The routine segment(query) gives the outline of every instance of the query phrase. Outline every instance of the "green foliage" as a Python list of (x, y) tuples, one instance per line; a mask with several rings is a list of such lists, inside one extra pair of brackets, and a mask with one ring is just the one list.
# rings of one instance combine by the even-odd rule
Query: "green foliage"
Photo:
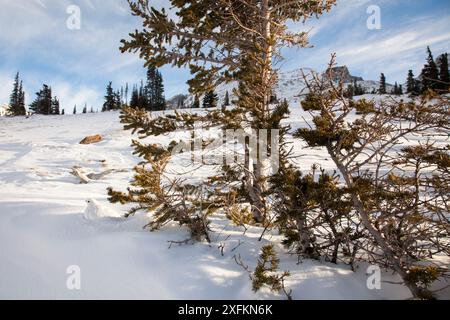
[(226, 96), (225, 94), (224, 102), (223, 106), (226, 107), (230, 106), (231, 105), (229, 96), (229, 92), (227, 90), (226, 92)]
[(116, 191), (111, 188), (108, 189), (109, 201), (113, 203), (130, 204), (137, 205), (128, 211), (127, 217), (131, 216), (140, 211), (146, 212), (152, 214), (152, 220), (143, 228), (147, 228), (152, 231), (157, 230), (171, 222), (175, 222), (182, 226), (187, 226), (190, 231), (190, 240), (197, 241), (201, 241), (205, 239), (209, 242), (209, 223), (207, 217), (212, 212), (206, 209), (209, 203), (202, 201), (203, 191), (200, 187), (185, 184), (181, 184), (177, 181), (168, 179), (165, 175), (166, 168), (170, 160), (171, 154), (169, 150), (157, 145), (144, 145), (137, 141), (133, 141), (133, 145), (135, 149), (135, 154), (142, 156), (147, 162), (135, 167), (135, 175), (132, 184), (132, 188), (128, 188), (127, 192), (122, 192)]
[(384, 74), (382, 73), (381, 72), (380, 80), (380, 84), (378, 92), (380, 94), (385, 94), (387, 93), (386, 86), (386, 79)]
[(216, 93), (212, 90), (209, 90), (204, 96), (203, 101), (203, 108), (207, 109), (208, 108), (216, 108), (217, 106), (218, 101), (218, 97)]
[(250, 211), (246, 208), (243, 208), (239, 205), (235, 204), (227, 208), (226, 214), (228, 219), (229, 219), (237, 226), (243, 226), (250, 225), (254, 224), (254, 221), (253, 216)]
[(281, 275), (277, 273), (280, 261), (275, 250), (273, 244), (262, 247), (258, 262), (254, 272), (252, 276), (252, 283), (253, 291), (257, 292), (265, 286), (269, 287), (271, 291), (279, 292), (284, 290), (284, 284), (285, 278), (290, 276), (290, 272), (283, 272)]
[(428, 58), (427, 59), (427, 64), (423, 67), (421, 76), (422, 78), (422, 93), (424, 93), (430, 90), (436, 91), (440, 87), (439, 80), (439, 73), (438, 68), (435, 61), (434, 60), (430, 47), (427, 47)]
[(348, 190), (339, 186), (337, 177), (328, 174), (322, 170), (316, 180), (316, 168), (313, 169), (311, 174), (304, 176), (292, 167), (287, 166), (271, 179), (277, 199), (274, 209), (278, 218), (276, 224), (285, 237), (283, 243), (287, 248), (292, 249), (301, 256), (315, 259), (322, 257), (337, 264), (338, 259), (353, 263), (353, 253), (362, 235), (354, 223), (354, 216)]
[(58, 115), (60, 106), (59, 107), (59, 102), (57, 98), (52, 98), (52, 89), (48, 85), (44, 84), (42, 89), (36, 93), (36, 98), (30, 106), (30, 110), (32, 110), (35, 114), (50, 115)]
[(25, 93), (23, 89), (23, 84), (21, 80), (20, 81), (20, 77), (19, 73), (17, 73), (15, 79), (12, 94), (11, 92), (10, 99), (9, 108), (7, 111), (8, 115), (13, 116), (21, 116), (26, 115), (25, 100)]
[(120, 93), (114, 91), (112, 86), (112, 82), (109, 82), (109, 83), (106, 89), (105, 101), (103, 105), (102, 111), (104, 112), (107, 111), (118, 110), (122, 108), (122, 104), (120, 96)]
[(147, 83), (145, 87), (141, 93), (141, 99), (145, 99), (145, 101), (140, 103), (140, 107), (144, 108), (150, 111), (160, 111), (166, 109), (166, 103), (164, 95), (164, 90), (163, 79), (161, 74), (158, 69), (153, 66), (149, 66), (147, 73)]
[(447, 53), (440, 55), (438, 59), (439, 69), (439, 88), (441, 92), (446, 93), (450, 92), (450, 74), (448, 60), (448, 53)]
[(200, 107), (200, 101), (198, 95), (195, 95), (194, 102), (192, 106), (193, 109), (199, 109)]
[(407, 86), (406, 91), (408, 94), (415, 95), (419, 94), (420, 90), (419, 86), (419, 82), (415, 79), (412, 69), (408, 71), (407, 82)]
[(441, 273), (437, 267), (431, 266), (413, 266), (408, 271), (408, 275), (407, 279), (408, 281), (417, 285), (421, 287), (427, 288), (437, 280), (441, 275)]
[(369, 101), (365, 99), (361, 99), (357, 101), (351, 101), (350, 103), (350, 107), (355, 109), (358, 116), (359, 115), (365, 115), (376, 112), (376, 109), (374, 101)]

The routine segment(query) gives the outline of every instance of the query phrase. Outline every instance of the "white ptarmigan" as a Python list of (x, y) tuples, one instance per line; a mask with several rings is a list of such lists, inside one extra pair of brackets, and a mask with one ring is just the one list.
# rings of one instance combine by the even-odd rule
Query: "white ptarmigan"
[(87, 204), (87, 207), (84, 213), (84, 218), (88, 220), (94, 220), (104, 218), (116, 218), (120, 216), (120, 214), (111, 210), (110, 209), (103, 206), (97, 201), (93, 199), (88, 199), (90, 200), (86, 200)]

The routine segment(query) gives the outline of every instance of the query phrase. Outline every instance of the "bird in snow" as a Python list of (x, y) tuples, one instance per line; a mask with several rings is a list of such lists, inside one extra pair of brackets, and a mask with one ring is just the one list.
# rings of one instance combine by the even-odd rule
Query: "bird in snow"
[(101, 205), (98, 201), (93, 199), (88, 199), (90, 200), (86, 200), (87, 204), (87, 207), (84, 213), (84, 218), (88, 220), (93, 220), (110, 217), (111, 218), (115, 218), (120, 217), (120, 215), (112, 210)]

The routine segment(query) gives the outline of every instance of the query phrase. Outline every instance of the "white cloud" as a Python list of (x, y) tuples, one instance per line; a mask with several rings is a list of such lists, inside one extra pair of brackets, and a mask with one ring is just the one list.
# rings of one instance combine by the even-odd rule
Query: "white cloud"
[[(53, 86), (54, 93), (60, 97), (66, 108), (72, 108), (74, 104), (82, 105), (86, 102), (100, 108), (107, 83), (112, 80), (115, 87), (128, 83), (138, 83), (145, 73), (142, 67), (143, 63), (136, 54), (121, 54), (119, 50), (120, 40), (141, 25), (139, 19), (131, 16), (127, 2), (122, 0), (2, 0), (0, 15), (0, 51), (3, 63), (0, 67), (0, 102), (7, 102), (14, 73), (19, 69), (24, 80), (28, 103), (44, 82)], [(447, 17), (438, 17), (420, 12), (415, 16), (393, 23), (394, 27), (373, 31), (367, 30), (365, 22), (368, 16), (366, 10), (369, 4), (379, 4), (385, 13), (394, 2), (383, 0), (340, 0), (331, 12), (318, 19), (312, 19), (305, 25), (291, 25), (296, 30), (312, 30), (310, 34), (314, 50), (286, 51), (287, 59), (284, 64), (284, 69), (303, 67), (325, 68), (331, 53), (336, 51), (340, 63), (349, 65), (352, 72), (367, 78), (378, 77), (378, 72), (385, 72), (389, 78), (402, 78), (407, 69), (412, 68), (417, 72), (424, 62), (426, 45), (431, 45), (434, 52), (449, 51), (450, 23)], [(187, 72), (164, 67), (163, 72), (166, 83), (167, 97), (186, 90)], [(70, 31), (66, 26), (66, 7), (73, 4), (81, 6), (81, 30)], [(167, 0), (152, 0), (151, 4), (160, 7), (169, 5)], [(406, 0), (398, 1), (406, 4)]]
[[(344, 7), (337, 7), (335, 16), (326, 16), (319, 21), (320, 29), (312, 38), (312, 43), (318, 45), (313, 49), (300, 50), (295, 54), (287, 53), (288, 58), (284, 67), (288, 69), (299, 67), (312, 67), (319, 70), (325, 69), (332, 53), (337, 53), (338, 63), (349, 66), (351, 72), (367, 79), (377, 80), (381, 72), (385, 73), (392, 82), (396, 81), (401, 82), (405, 81), (407, 70), (412, 69), (417, 75), (425, 63), (426, 55), (426, 47), (430, 46), (436, 55), (450, 50), (450, 20), (445, 15), (441, 16), (429, 15), (420, 12), (407, 18), (392, 21), (384, 21), (382, 30), (368, 30), (365, 25), (365, 8), (368, 1), (358, 6), (351, 0), (347, 0)], [(382, 2), (382, 12), (388, 10), (389, 2)]]

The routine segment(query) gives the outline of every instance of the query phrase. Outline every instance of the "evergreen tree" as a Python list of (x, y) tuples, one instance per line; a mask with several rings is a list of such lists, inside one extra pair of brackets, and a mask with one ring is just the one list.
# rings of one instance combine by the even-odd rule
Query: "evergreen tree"
[[(157, 75), (156, 74), (157, 70), (155, 66), (150, 66), (147, 71), (147, 80), (145, 91), (148, 105), (144, 106), (145, 109), (151, 111), (154, 105), (156, 90), (155, 87), (156, 79)], [(142, 85), (141, 83), (140, 94), (141, 96), (143, 91), (142, 89)]]
[(364, 88), (363, 89), (362, 85), (358, 85), (357, 87), (358, 91), (357, 94), (360, 95), (364, 95), (366, 92)]
[(217, 107), (218, 97), (216, 93), (212, 90), (211, 90), (204, 95), (203, 102), (203, 108), (213, 108)]
[(398, 92), (399, 95), (403, 95), (404, 91), (403, 93), (403, 85), (399, 85)]
[(392, 94), (397, 95), (399, 94), (399, 89), (398, 84), (399, 83), (395, 82), (394, 87), (392, 91)]
[[(280, 122), (288, 112), (283, 106), (271, 107), (270, 98), (274, 90), (277, 74), (274, 64), (281, 55), (281, 48), (285, 46), (304, 47), (308, 45), (307, 33), (289, 31), (288, 24), (303, 21), (313, 16), (317, 17), (330, 10), (336, 2), (335, 0), (296, 0), (250, 1), (244, 0), (239, 3), (232, 1), (202, 1), (170, 0), (171, 13), (176, 15), (178, 19), (171, 19), (164, 8), (160, 10), (151, 6), (147, 0), (129, 1), (132, 14), (141, 18), (145, 27), (130, 34), (130, 39), (122, 41), (122, 52), (138, 52), (141, 57), (145, 58), (147, 66), (160, 67), (164, 65), (172, 65), (180, 68), (189, 67), (193, 78), (188, 81), (190, 93), (194, 95), (202, 95), (209, 92), (220, 84), (234, 81), (242, 83), (241, 90), (235, 90), (236, 106), (233, 110), (212, 110), (205, 115), (205, 121), (212, 122), (221, 129), (232, 127), (237, 129), (256, 128), (270, 128), (275, 130), (284, 127)], [(255, 221), (264, 222), (269, 215), (270, 202), (267, 193), (269, 187), (270, 161), (260, 157), (248, 163), (234, 177), (246, 195)], [(159, 132), (176, 127), (192, 126), (192, 117), (179, 115), (170, 115), (170, 118), (157, 119), (159, 130), (146, 121), (146, 129), (139, 131), (146, 135), (153, 135), (153, 128)], [(126, 123), (126, 128), (140, 130), (140, 121), (145, 114), (133, 109), (127, 109), (122, 116), (122, 122)], [(180, 211), (169, 206), (165, 211), (171, 211), (162, 220), (169, 220)], [(138, 173), (136, 187), (149, 179)], [(146, 199), (153, 202), (142, 190), (140, 200), (143, 206)], [(252, 148), (248, 143), (242, 143), (247, 153)], [(179, 221), (186, 221), (181, 213), (175, 219)], [(146, 161), (150, 162), (151, 155), (144, 151)], [(122, 199), (122, 203), (133, 202), (129, 199)]]
[(114, 98), (115, 98), (114, 110), (118, 110), (122, 108), (122, 103), (121, 94), (118, 90), (115, 94)]
[(344, 92), (345, 97), (349, 99), (353, 99), (353, 98), (355, 94), (355, 88), (353, 84), (352, 84), (348, 86)]
[(158, 71), (157, 70), (157, 75), (155, 88), (156, 88), (155, 94), (154, 109), (157, 110), (165, 110), (166, 108), (166, 104), (164, 92), (165, 92), (164, 87), (162, 74)]
[(53, 104), (52, 93), (51, 89), (48, 85), (44, 84), (42, 89), (38, 92), (36, 94), (37, 96), (30, 106), (30, 110), (31, 110), (36, 114), (49, 115), (53, 113), (52, 111)]
[(19, 99), (17, 107), (17, 112), (15, 112), (19, 115), (26, 115), (25, 98), (25, 93), (23, 89), (23, 83), (21, 80), (19, 88)]
[(427, 47), (428, 56), (427, 60), (427, 64), (424, 67), (422, 71), (422, 92), (424, 92), (428, 90), (434, 90), (439, 89), (439, 75), (438, 68), (434, 60), (430, 47)]
[(158, 69), (152, 66), (150, 66), (147, 71), (147, 81), (145, 89), (146, 100), (142, 100), (147, 103), (144, 107), (148, 110), (163, 110), (166, 108), (166, 104), (164, 94), (164, 88), (162, 76)]
[(109, 83), (106, 89), (105, 102), (104, 102), (102, 111), (104, 112), (116, 109), (117, 105), (117, 99), (112, 86), (112, 82), (109, 82)]
[(450, 75), (448, 61), (448, 54), (446, 53), (441, 55), (438, 59), (439, 69), (439, 79), (440, 89), (444, 92), (449, 92), (450, 88)]
[(85, 107), (84, 105), (82, 112), (83, 114), (87, 114), (87, 106), (85, 103)]
[(90, 113), (94, 113), (94, 110), (92, 106), (91, 105)]
[(409, 94), (417, 94), (417, 86), (415, 78), (412, 70), (410, 70), (408, 71), (407, 82), (407, 88), (406, 92)]
[(128, 83), (127, 81), (125, 88), (125, 103), (128, 107), (128, 98), (129, 88)]
[(7, 111), (9, 115), (14, 116), (21, 116), (26, 114), (25, 101), (25, 94), (23, 90), (23, 84), (21, 80), (20, 81), (20, 77), (19, 73), (17, 73), (15, 79), (13, 87), (13, 90), (10, 96), (10, 99), (9, 108)]
[(77, 114), (77, 106), (75, 105), (73, 109), (73, 113), (74, 115)]
[(194, 104), (193, 102), (192, 108), (195, 109), (199, 109), (200, 107), (200, 100), (198, 95), (195, 95)]
[(345, 94), (347, 98), (351, 98), (354, 96), (360, 96), (364, 94), (365, 94), (365, 92), (364, 88), (360, 85), (358, 84), (356, 80), (354, 80), (352, 84), (348, 86), (347, 90), (345, 90), (344, 94)]
[(141, 80), (141, 84), (138, 93), (138, 107), (141, 108), (151, 111), (150, 102), (148, 99), (149, 99), (148, 88), (144, 86), (143, 82)]
[(230, 106), (230, 102), (229, 93), (227, 90), (225, 95), (224, 102), (224, 106), (226, 107)]
[(133, 86), (132, 95), (131, 93), (130, 107), (135, 108), (139, 108), (139, 92), (136, 86)]
[(382, 73), (381, 72), (380, 81), (379, 94), (385, 94), (387, 93), (386, 88), (386, 79), (384, 74)]
[(65, 110), (63, 109), (62, 108), (61, 115), (65, 115)]

